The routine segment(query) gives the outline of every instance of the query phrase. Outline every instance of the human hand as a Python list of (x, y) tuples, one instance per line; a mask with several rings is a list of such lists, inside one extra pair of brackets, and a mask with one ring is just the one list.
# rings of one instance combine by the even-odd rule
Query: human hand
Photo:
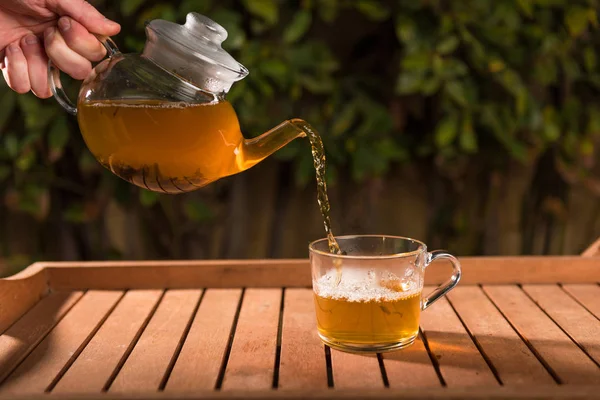
[(19, 93), (26, 93), (31, 90), (37, 97), (46, 98), (51, 96), (47, 76), (48, 57), (60, 69), (75, 79), (83, 79), (91, 73), (91, 61), (100, 61), (107, 51), (93, 34), (111, 36), (120, 32), (120, 26), (115, 22), (108, 20), (89, 3), (82, 0), (0, 0), (0, 68), (9, 87)]

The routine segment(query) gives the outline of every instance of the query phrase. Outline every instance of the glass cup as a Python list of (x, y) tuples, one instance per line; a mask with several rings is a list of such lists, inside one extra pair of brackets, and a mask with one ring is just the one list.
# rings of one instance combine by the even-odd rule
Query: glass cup
[[(418, 335), (420, 313), (449, 291), (459, 282), (461, 275), (460, 263), (453, 255), (439, 250), (428, 252), (425, 243), (410, 238), (378, 235), (337, 236), (337, 241), (343, 254), (329, 253), (327, 239), (321, 239), (311, 243), (309, 247), (313, 287), (319, 336), (327, 345), (341, 350), (353, 352), (384, 352), (403, 348), (412, 344)], [(425, 268), (436, 259), (447, 259), (453, 264), (453, 272), (450, 278), (426, 297), (422, 296)]]

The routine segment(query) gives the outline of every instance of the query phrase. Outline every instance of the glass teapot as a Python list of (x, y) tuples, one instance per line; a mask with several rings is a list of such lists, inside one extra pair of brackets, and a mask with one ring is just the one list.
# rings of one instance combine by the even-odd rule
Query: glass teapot
[(163, 20), (154, 20), (146, 24), (147, 39), (142, 54), (122, 54), (110, 38), (99, 38), (108, 51), (108, 58), (99, 63), (82, 84), (75, 107), (61, 88), (59, 71), (53, 64), (49, 63), (49, 79), (52, 92), (59, 103), (69, 112), (77, 116), (80, 129), (87, 146), (98, 161), (115, 174), (129, 182), (152, 191), (168, 193), (179, 193), (192, 191), (220, 178), (241, 172), (253, 166), (298, 137), (305, 136), (301, 120), (290, 120), (253, 139), (246, 140), (241, 133), (236, 113), (225, 97), (233, 83), (244, 78), (249, 72), (220, 46), (227, 36), (227, 31), (211, 19), (196, 13), (188, 13), (184, 26)]

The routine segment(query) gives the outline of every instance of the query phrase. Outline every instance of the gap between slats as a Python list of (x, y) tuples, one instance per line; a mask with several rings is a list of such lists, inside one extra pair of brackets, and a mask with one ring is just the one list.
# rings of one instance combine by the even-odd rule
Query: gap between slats
[[(50, 390), (68, 369), (123, 297), (124, 291), (87, 291), (81, 298), (49, 332), (45, 337), (29, 354), (11, 374), (0, 388), (1, 392), (16, 393), (33, 393)], [(43, 343), (48, 348), (40, 348)]]
[(460, 317), (469, 333), (474, 337), (484, 356), (503, 385), (544, 384), (557, 383), (556, 376), (531, 345), (523, 338), (515, 327), (487, 296), (480, 286), (466, 286), (456, 289), (449, 294), (449, 301)]
[(102, 392), (106, 392), (118, 374), (132, 352), (144, 331), (148, 325), (162, 301), (165, 294), (165, 290), (163, 290), (159, 298), (156, 303), (152, 308), (147, 317), (143, 322), (126, 350), (113, 371), (102, 388)]
[(519, 337), (526, 345), (529, 349), (557, 383), (562, 385), (562, 382), (559, 376), (543, 357), (539, 353), (531, 343), (520, 331), (513, 323), (495, 301), (491, 298), (482, 285), (478, 285), (483, 292), (486, 297), (494, 306), (509, 324)]
[(550, 318), (516, 285), (487, 285), (482, 288), (488, 298), (504, 316), (518, 334), (554, 378), (557, 383), (583, 385), (600, 383), (600, 371), (584, 352), (558, 327), (554, 321)]
[(445, 296), (450, 306), (454, 313), (457, 317), (465, 330), (481, 355), (490, 370), (499, 384), (504, 385), (500, 377), (496, 368), (491, 361), (489, 357), (483, 349), (481, 345), (473, 333), (469, 328), (462, 317), (456, 309), (453, 304), (450, 300), (448, 296)]
[[(600, 306), (597, 305), (600, 304), (600, 284), (596, 284), (590, 285), (590, 288), (596, 289), (597, 293), (593, 293), (592, 296), (597, 303), (594, 309), (592, 309), (592, 306), (586, 303), (584, 299), (580, 299), (577, 294), (570, 291), (580, 285), (570, 284), (566, 286), (560, 283), (559, 286), (563, 291), (583, 308), (599, 320), (600, 320)], [(588, 301), (591, 301), (588, 297)]]
[[(81, 299), (85, 294), (85, 292), (72, 292), (70, 296), (78, 295), (77, 299), (72, 302), (57, 319), (50, 324), (41, 334), (36, 337), (34, 337), (28, 349), (20, 355), (14, 364), (2, 373), (0, 373), (0, 388), (4, 382), (20, 365), (37, 347), (64, 318), (70, 311)], [(17, 329), (22, 322), (26, 324), (35, 323), (38, 321), (26, 321), (33, 315), (32, 312), (36, 312), (36, 307), (44, 307), (43, 302), (51, 300), (49, 296), (57, 295), (52, 293), (42, 299), (30, 310), (25, 314), (3, 333), (2, 336), (9, 335), (12, 329)]]
[[(519, 284), (518, 286), (525, 294), (550, 320), (554, 322), (559, 329), (562, 330), (565, 335), (588, 356), (591, 361), (594, 362), (600, 369), (600, 362), (594, 358), (584, 346), (564, 327), (530, 294), (523, 286)], [(594, 318), (596, 317), (586, 309), (588, 308), (581, 307), (585, 312), (590, 314)], [(571, 300), (572, 298), (565, 293)], [(562, 288), (558, 288), (563, 292)]]
[(206, 289), (204, 289), (201, 294), (197, 302), (185, 327), (181, 337), (165, 373), (163, 377), (159, 386), (159, 391), (163, 391), (171, 374), (175, 364), (179, 356), (184, 343), (187, 338), (193, 322), (197, 314), (199, 308), (206, 293)]
[(125, 295), (126, 291), (124, 291), (118, 299), (112, 306), (104, 316), (100, 320), (96, 326), (85, 339), (75, 352), (59, 372), (57, 375), (45, 390), (45, 392), (51, 392), (58, 382), (71, 366), (75, 361), (104, 323), (118, 306)]

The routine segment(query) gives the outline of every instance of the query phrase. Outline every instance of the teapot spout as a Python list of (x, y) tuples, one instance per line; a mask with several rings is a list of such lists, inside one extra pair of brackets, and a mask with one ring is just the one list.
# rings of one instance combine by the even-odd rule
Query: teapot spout
[(240, 153), (244, 155), (244, 159), (242, 163), (238, 163), (239, 170), (245, 170), (255, 165), (280, 149), (295, 139), (301, 137), (306, 137), (307, 135), (301, 127), (294, 122), (297, 120), (288, 120), (257, 137), (252, 139), (244, 140), (242, 145), (244, 150)]

